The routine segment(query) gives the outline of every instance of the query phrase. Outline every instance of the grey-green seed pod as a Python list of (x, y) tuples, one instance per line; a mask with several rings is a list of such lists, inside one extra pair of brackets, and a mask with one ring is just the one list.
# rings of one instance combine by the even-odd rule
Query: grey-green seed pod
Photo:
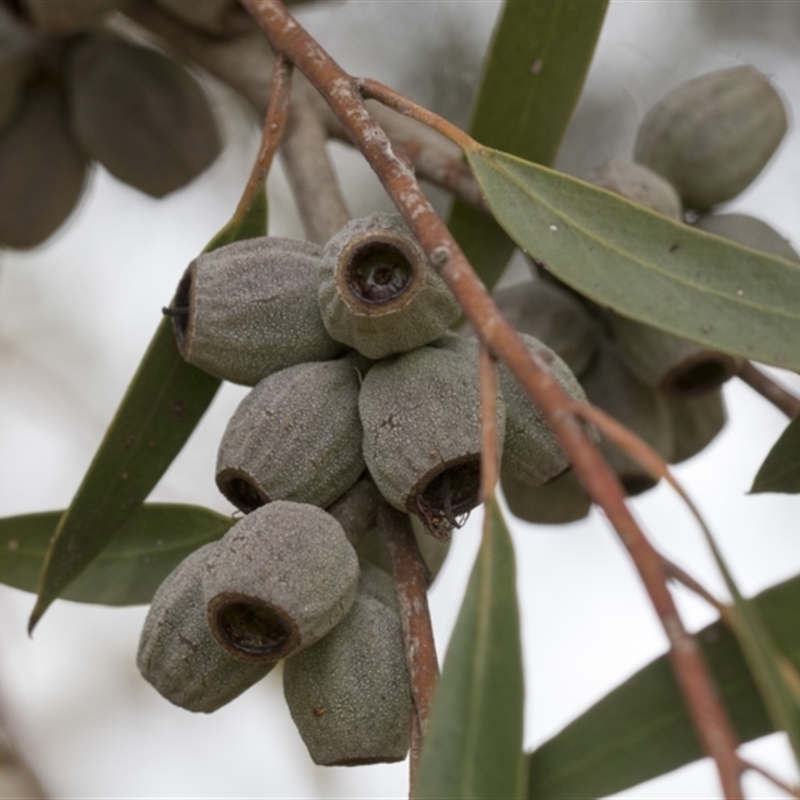
[(137, 657), (137, 665), (143, 677), (163, 696), (174, 704), (191, 711), (210, 713), (230, 702), (263, 677), (274, 667), (275, 663), (246, 663), (229, 655), (213, 638), (208, 626), (201, 579), (203, 566), (215, 547), (215, 541), (199, 549), (183, 560), (163, 582), (155, 594), (141, 635)]
[(351, 221), (328, 242), (324, 249), (318, 298), (324, 324), (333, 338), (352, 347), (372, 360), (418, 348), (440, 337), (460, 317), (460, 309), (454, 297), (434, 268), (429, 263), (422, 249), (400, 216), (376, 212), (367, 217)]
[(182, 22), (205, 32), (220, 36), (239, 34), (253, 29), (253, 20), (236, 0), (192, 0), (188, 2), (184, 0), (156, 0), (157, 4), (166, 10)]
[(669, 398), (668, 402), (673, 420), (674, 437), (673, 450), (669, 459), (670, 463), (681, 463), (705, 449), (723, 428), (726, 422), (726, 414), (722, 392), (718, 390), (697, 398)]
[(242, 401), (228, 424), (218, 451), (216, 481), (221, 492), (236, 506), (246, 512), (274, 500), (290, 500), (324, 507), (329, 505), (353, 485), (365, 469), (362, 447), (362, 429), (358, 411), (360, 376), (348, 357), (340, 360), (299, 364), (265, 378)]
[(611, 158), (599, 168), (591, 171), (584, 176), (585, 181), (620, 195), (642, 206), (679, 221), (683, 220), (683, 211), (680, 198), (674, 187), (660, 175), (643, 165), (620, 158)]
[(88, 163), (70, 133), (67, 125), (65, 105), (60, 85), (47, 80), (39, 80), (29, 86), (15, 118), (0, 134), (0, 247), (29, 248), (42, 243), (63, 223), (75, 206), (83, 190)]
[[(450, 550), (451, 540), (440, 539), (429, 535), (426, 531), (421, 521), (411, 514), (410, 518), (417, 543), (424, 561), (428, 569), (428, 588), (433, 584), (441, 569)], [(367, 562), (381, 570), (387, 575), (391, 574), (391, 566), (388, 554), (380, 533), (377, 528), (372, 528), (357, 546), (357, 553), (362, 563)]]
[(715, 215), (704, 215), (695, 222), (696, 227), (707, 232), (733, 241), (746, 246), (781, 257), (791, 261), (800, 262), (800, 256), (786, 239), (768, 224), (752, 216), (738, 213)]
[(331, 338), (323, 325), (316, 299), (321, 248), (309, 242), (275, 237), (258, 237), (231, 244), (200, 256), (190, 264), (179, 284), (171, 308), (177, 344), (185, 360), (211, 374), (229, 381), (252, 386), (271, 374), (299, 363), (332, 359), (344, 352), (345, 347)]
[[(635, 433), (667, 460), (672, 454), (674, 439), (673, 420), (666, 397), (640, 382), (627, 368), (610, 342), (602, 342), (597, 357), (580, 381), (590, 402), (608, 413)], [(600, 450), (619, 477), (628, 494), (632, 496), (652, 488), (656, 482), (642, 468), (613, 445), (604, 440), (600, 443)]]
[(348, 539), (355, 548), (363, 539), (376, 525), (378, 505), (381, 499), (380, 493), (369, 475), (365, 473), (360, 479), (325, 510), (342, 525)]
[[(418, 516), (432, 535), (447, 538), (462, 516), (479, 504), (481, 444), (480, 397), (478, 382), (478, 343), (452, 334), (448, 334), (430, 345), (378, 362), (365, 377), (359, 397), (359, 408), (364, 429), (364, 454), (368, 469), (385, 499), (396, 508)], [(505, 404), (497, 397), (497, 436), (500, 444), (505, 434)]]
[[(397, 596), (392, 578), (386, 571), (359, 558), (360, 576), (358, 586), (358, 594), (363, 593), (377, 600), (387, 607), (397, 611)], [(432, 537), (426, 536), (429, 540), (434, 541)]]
[(533, 487), (505, 473), (501, 474), (501, 487), (509, 509), (516, 517), (531, 523), (547, 525), (565, 524), (581, 520), (587, 516), (591, 508), (591, 500), (582, 488), (574, 472), (570, 470), (549, 483), (538, 487)]
[(610, 312), (606, 316), (617, 352), (629, 368), (643, 383), (671, 396), (698, 396), (716, 389), (738, 372), (739, 359), (728, 354), (722, 353)]
[(396, 612), (365, 592), (359, 592), (351, 611), (342, 623), (315, 645), (287, 660), (283, 673), (285, 697), (292, 717), (314, 763), (326, 766), (350, 766), (401, 761), (405, 758), (409, 745), (412, 704), (409, 681), (406, 668), (401, 623)]
[(29, 18), (37, 29), (50, 33), (66, 34), (98, 27), (102, 24), (110, 14), (124, 6), (129, 0), (21, 0)]
[[(536, 279), (493, 292), (495, 301), (506, 320), (519, 332), (535, 337), (556, 353), (567, 365), (574, 374), (579, 376), (588, 366), (595, 353), (598, 334), (597, 325), (584, 306), (573, 294), (550, 282)], [(461, 331), (467, 336), (474, 331), (468, 323)]]
[(203, 567), (203, 587), (210, 629), (215, 638), (231, 655), (244, 661), (276, 661), (297, 652), (322, 638), (347, 615), (355, 597), (359, 575), (358, 558), (338, 522), (321, 509), (305, 504), (277, 501), (254, 511), (238, 522), (219, 542)]
[[(505, 365), (499, 365), (498, 370), (499, 383), (506, 408), (506, 429), (501, 466), (502, 471), (532, 486), (539, 486), (553, 479), (569, 468), (569, 463), (552, 429), (546, 421), (541, 411), (532, 401)], [(564, 362), (551, 350), (532, 336), (520, 334), (530, 353), (536, 355), (547, 364), (553, 377), (567, 395), (581, 403), (587, 399), (580, 384)]]
[(754, 180), (775, 152), (787, 129), (786, 113), (780, 96), (765, 76), (751, 66), (745, 65), (706, 74), (680, 85), (651, 109), (640, 126), (635, 146), (634, 158), (666, 178), (677, 190), (686, 208), (702, 211), (736, 196)]
[(154, 50), (129, 44), (114, 34), (93, 33), (80, 40), (70, 52), (68, 60), (68, 77), (71, 122), (75, 133), (86, 153), (98, 161), (116, 178), (154, 197), (162, 197), (186, 185), (213, 163), (221, 151), (222, 145), (215, 118), (205, 94), (195, 79), (173, 60)]
[[(19, 110), (23, 95), (25, 86), (35, 69), (36, 61), (29, 49), (0, 40), (0, 131), (10, 124)], [(0, 17), (0, 27), (4, 21)]]

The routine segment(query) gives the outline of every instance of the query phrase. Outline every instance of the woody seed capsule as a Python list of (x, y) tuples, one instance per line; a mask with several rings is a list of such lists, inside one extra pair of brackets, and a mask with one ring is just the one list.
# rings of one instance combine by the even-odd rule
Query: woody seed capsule
[(233, 657), (216, 642), (209, 629), (203, 600), (202, 577), (203, 566), (216, 546), (215, 541), (199, 549), (183, 560), (163, 582), (155, 594), (141, 635), (136, 663), (143, 677), (173, 704), (194, 712), (211, 713), (231, 701), (263, 677), (274, 667), (274, 663), (247, 663)]
[(376, 359), (415, 349), (432, 341), (444, 333), (459, 317), (461, 311), (455, 299), (437, 272), (429, 263), (422, 249), (400, 216), (377, 212), (367, 217), (351, 221), (328, 242), (323, 253), (318, 299), (325, 327), (333, 338), (350, 346), (369, 358)]
[(772, 157), (787, 129), (786, 113), (780, 96), (763, 74), (752, 67), (745, 65), (706, 74), (680, 85), (650, 110), (640, 127), (635, 146), (635, 159), (666, 178), (677, 189), (685, 207), (700, 211), (733, 198), (749, 185)]
[(283, 370), (264, 379), (244, 398), (228, 424), (218, 452), (216, 482), (222, 493), (245, 513), (273, 500), (290, 500), (325, 507), (338, 498), (357, 481), (365, 467), (362, 451), (362, 429), (358, 413), (359, 373), (350, 357), (335, 361), (304, 363)]
[(700, 217), (695, 224), (698, 228), (707, 232), (733, 241), (751, 248), (775, 255), (791, 261), (800, 262), (800, 257), (789, 241), (782, 236), (768, 224), (759, 219), (746, 214), (734, 213), (727, 214), (713, 214)]
[(353, 766), (404, 760), (408, 750), (412, 704), (408, 675), (406, 668), (401, 624), (397, 612), (377, 598), (373, 587), (372, 591), (360, 590), (349, 614), (335, 629), (315, 645), (287, 660), (284, 669), (284, 692), (291, 715), (315, 764), (327, 766)]
[[(359, 409), (364, 430), (364, 457), (371, 475), (386, 500), (396, 508), (418, 516), (432, 535), (447, 538), (462, 517), (479, 503), (481, 443), (480, 393), (478, 383), (478, 343), (452, 334), (447, 334), (429, 345), (376, 363), (364, 378), (359, 399)], [(505, 404), (497, 397), (497, 442), (502, 443), (505, 431)]]
[(98, 161), (115, 177), (154, 197), (162, 197), (184, 186), (211, 165), (220, 153), (222, 145), (215, 118), (203, 90), (191, 75), (173, 60), (154, 50), (129, 44), (117, 36), (95, 31), (79, 41), (70, 52), (68, 63), (68, 80), (70, 92), (70, 113), (73, 129), (85, 152)]
[(587, 516), (591, 507), (591, 500), (582, 488), (574, 472), (570, 470), (548, 483), (535, 488), (507, 473), (501, 475), (501, 487), (510, 511), (517, 517), (531, 523), (551, 525), (565, 524), (580, 520)]
[(665, 179), (644, 165), (618, 158), (612, 158), (599, 168), (591, 171), (583, 177), (586, 181), (620, 195), (640, 205), (679, 221), (684, 217), (680, 198), (674, 187)]
[(323, 325), (316, 299), (321, 248), (309, 242), (275, 237), (258, 237), (237, 242), (201, 255), (190, 264), (179, 284), (171, 309), (177, 344), (185, 360), (211, 374), (226, 380), (252, 386), (273, 373), (302, 362), (327, 360), (340, 355), (346, 348), (330, 337)]
[(209, 626), (214, 637), (231, 655), (244, 661), (257, 662), (277, 661), (303, 649), (323, 637), (344, 618), (353, 604), (359, 575), (358, 558), (338, 522), (323, 510), (307, 504), (277, 501), (257, 509), (242, 519), (220, 540), (203, 569), (203, 587)]

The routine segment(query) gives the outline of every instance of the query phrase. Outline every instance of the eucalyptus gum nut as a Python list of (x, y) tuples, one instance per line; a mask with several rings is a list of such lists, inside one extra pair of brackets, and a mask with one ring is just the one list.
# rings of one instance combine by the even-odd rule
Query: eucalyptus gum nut
[[(597, 324), (588, 313), (585, 307), (574, 295), (554, 284), (543, 280), (536, 279), (495, 291), (493, 297), (502, 315), (517, 331), (535, 337), (556, 353), (567, 365), (573, 373), (579, 376), (588, 366), (594, 356), (598, 334)], [(460, 332), (467, 334), (474, 332), (468, 323)]]
[(19, 110), (26, 84), (36, 68), (36, 62), (32, 53), (19, 48), (6, 47), (4, 42), (0, 42), (0, 133), (13, 120)]
[(185, 360), (211, 374), (226, 380), (252, 386), (273, 373), (302, 362), (327, 360), (340, 355), (346, 348), (331, 338), (323, 325), (316, 299), (321, 248), (309, 242), (275, 237), (259, 237), (237, 242), (201, 255), (190, 264), (179, 284), (172, 304), (174, 328), (179, 349)]
[(244, 513), (273, 500), (289, 500), (327, 507), (357, 482), (366, 467), (361, 447), (363, 433), (358, 411), (359, 373), (348, 358), (338, 360), (298, 364), (265, 378), (243, 399), (228, 424), (218, 451), (216, 481), (220, 491)]
[(202, 547), (183, 560), (163, 582), (155, 594), (141, 634), (137, 656), (137, 665), (142, 675), (161, 695), (174, 704), (190, 711), (210, 713), (228, 703), (266, 675), (274, 667), (275, 663), (247, 663), (232, 657), (214, 639), (208, 627), (202, 588), (202, 567), (216, 546), (215, 542)]
[(87, 154), (101, 163), (114, 177), (158, 199), (185, 186), (214, 162), (223, 147), (216, 120), (204, 91), (188, 71), (160, 52), (128, 43), (115, 35), (97, 32), (81, 38), (70, 51), (67, 63), (71, 121), (75, 134)]
[(781, 97), (764, 75), (750, 65), (745, 65), (706, 74), (680, 85), (651, 109), (639, 127), (633, 158), (666, 178), (677, 190), (686, 208), (702, 211), (736, 196), (752, 182), (771, 158), (784, 136), (787, 128), (786, 112)]
[[(359, 558), (360, 576), (358, 586), (358, 594), (365, 594), (397, 612), (397, 597), (393, 580), (388, 572), (371, 563)], [(433, 540), (430, 536), (425, 538)]]
[(63, 94), (60, 85), (47, 79), (35, 80), (28, 88), (15, 118), (0, 134), (0, 245), (16, 248), (30, 248), (42, 243), (64, 222), (77, 203), (83, 190), (88, 163), (68, 130)]
[(358, 560), (339, 523), (323, 510), (311, 505), (277, 500), (247, 515), (228, 531), (205, 563), (202, 578), (209, 627), (214, 637), (233, 656), (247, 662), (272, 662), (286, 657), (318, 641), (343, 619), (353, 605), (359, 576)]
[(679, 221), (683, 221), (683, 212), (681, 200), (675, 188), (665, 179), (644, 165), (619, 158), (611, 158), (599, 168), (591, 171), (584, 176), (584, 180), (597, 186), (616, 193), (637, 204)]
[(644, 383), (668, 395), (678, 397), (695, 397), (718, 388), (738, 371), (739, 359), (610, 312), (605, 316), (617, 352), (631, 371)]
[[(506, 366), (501, 364), (498, 368), (499, 383), (506, 409), (506, 428), (501, 469), (519, 480), (534, 486), (542, 485), (555, 478), (569, 468), (569, 462), (554, 433), (541, 411), (530, 399), (525, 391)], [(537, 355), (548, 367), (552, 376), (567, 396), (583, 403), (587, 397), (577, 379), (564, 362), (551, 350), (535, 337), (520, 334), (530, 353)]]
[(366, 473), (325, 510), (342, 525), (348, 539), (353, 546), (357, 547), (359, 543), (377, 523), (377, 511), (381, 496), (372, 479)]
[(252, 29), (253, 25), (252, 19), (236, 0), (182, 0), (156, 0), (156, 3), (182, 22), (205, 32), (221, 36), (243, 33)]
[[(608, 413), (639, 436), (663, 457), (669, 460), (674, 448), (675, 434), (668, 399), (664, 396), (641, 382), (626, 366), (610, 342), (604, 340), (599, 347), (597, 358), (581, 379), (581, 383), (590, 402)], [(656, 482), (642, 468), (615, 446), (602, 438), (599, 448), (622, 482), (628, 494), (632, 496), (652, 488)]]
[(501, 488), (509, 509), (513, 515), (525, 521), (537, 524), (554, 525), (565, 524), (581, 520), (587, 516), (591, 508), (591, 500), (582, 488), (574, 472), (570, 469), (546, 485), (533, 487), (509, 474), (501, 472)]
[(727, 417), (722, 392), (718, 390), (697, 398), (669, 398), (668, 403), (673, 418), (674, 436), (673, 450), (669, 459), (670, 463), (680, 463), (694, 456), (707, 447), (726, 425)]
[[(451, 539), (442, 539), (433, 537), (427, 533), (422, 522), (412, 514), (410, 517), (415, 537), (423, 559), (428, 570), (427, 582), (428, 588), (433, 585), (445, 561), (451, 547)], [(356, 548), (361, 563), (367, 562), (390, 575), (392, 570), (387, 551), (380, 533), (377, 528), (373, 528), (361, 539)]]
[(731, 213), (729, 214), (717, 214), (701, 216), (694, 224), (700, 229), (707, 232), (733, 241), (751, 248), (784, 258), (791, 261), (800, 262), (800, 257), (789, 241), (782, 236), (771, 226), (759, 219), (746, 214)]
[(398, 614), (379, 600), (364, 592), (359, 592), (348, 616), (329, 634), (315, 645), (287, 660), (283, 672), (284, 694), (292, 717), (313, 761), (321, 766), (351, 766), (402, 761), (408, 752), (413, 707), (406, 664), (401, 623)]
[(28, 17), (36, 28), (49, 33), (64, 34), (100, 27), (109, 15), (126, 5), (129, 0), (20, 0)]
[(350, 221), (325, 246), (321, 266), (318, 300), (325, 327), (333, 338), (350, 346), (371, 359), (379, 359), (425, 345), (441, 336), (460, 316), (460, 307), (440, 276), (429, 263), (421, 247), (400, 216), (376, 212), (367, 217)]
[[(431, 535), (447, 539), (460, 518), (480, 503), (481, 415), (478, 379), (478, 343), (452, 334), (447, 334), (432, 344), (376, 363), (364, 378), (359, 397), (359, 409), (364, 430), (364, 456), (369, 472), (385, 499), (396, 508), (419, 517)], [(497, 418), (497, 439), (500, 447), (505, 433), (506, 412), (498, 387)]]

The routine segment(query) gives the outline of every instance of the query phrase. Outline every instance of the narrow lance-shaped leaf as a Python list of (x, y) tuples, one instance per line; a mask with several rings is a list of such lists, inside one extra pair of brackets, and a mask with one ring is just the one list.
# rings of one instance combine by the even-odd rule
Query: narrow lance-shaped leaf
[(465, 154), (498, 221), (524, 250), (547, 267), (556, 277), (599, 304), (644, 323), (721, 351), (782, 367), (800, 370), (800, 265), (703, 232), (649, 211), (603, 189), (503, 153), (477, 146)]
[[(61, 518), (44, 561), (39, 587), (39, 595), (29, 623), (30, 632), (51, 603), (98, 557), (120, 528), (141, 505), (183, 447), (217, 392), (221, 381), (186, 363), (177, 350), (170, 319), (161, 321), (136, 373), (72, 502)], [(235, 218), (212, 240), (206, 251), (242, 238), (266, 234), (266, 195), (262, 188), (242, 218)]]
[(800, 417), (790, 423), (773, 447), (756, 475), (751, 491), (753, 493), (774, 492), (795, 494), (800, 493)]
[[(140, 505), (119, 529), (103, 552), (65, 589), (62, 598), (73, 601), (117, 606), (149, 603), (158, 586), (176, 565), (196, 549), (221, 537), (233, 525), (234, 519), (197, 506), (162, 504)], [(0, 583), (31, 592), (37, 592), (39, 575), (49, 543), (64, 511), (52, 511), (0, 519)]]
[(444, 662), (420, 759), (416, 794), (418, 798), (514, 798), (524, 796), (525, 764), (522, 752), (524, 690), (513, 547), (494, 495), (486, 502), (483, 540)]
[[(469, 131), (473, 137), (487, 145), (548, 166), (552, 164), (583, 85), (593, 54), (609, 0), (526, 0), (508, 0), (503, 7), (484, 66), (484, 72)], [(489, 290), (499, 279), (515, 248), (515, 244), (492, 217), (456, 201), (451, 211), (448, 226)]]
[[(530, 755), (528, 797), (552, 800), (609, 796), (704, 757), (666, 655), (652, 662), (615, 689)], [(772, 733), (773, 728), (735, 636), (718, 622), (699, 631), (697, 638), (713, 674), (722, 699), (742, 740), (747, 741)], [(796, 668), (800, 666), (800, 576), (760, 593), (753, 600), (776, 644)]]

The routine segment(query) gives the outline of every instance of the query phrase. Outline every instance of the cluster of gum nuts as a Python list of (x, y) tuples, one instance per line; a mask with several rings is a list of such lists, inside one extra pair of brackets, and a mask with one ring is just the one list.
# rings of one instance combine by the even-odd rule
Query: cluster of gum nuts
[[(376, 523), (378, 504), (385, 503), (410, 516), (433, 574), (452, 531), (478, 502), (481, 440), (477, 340), (448, 332), (461, 313), (455, 301), (400, 217), (378, 213), (349, 223), (322, 248), (306, 242), (270, 237), (240, 242), (198, 257), (187, 269), (170, 308), (179, 349), (187, 361), (220, 378), (254, 387), (231, 418), (217, 454), (217, 484), (224, 495), (246, 515), (219, 541), (202, 547), (178, 566), (157, 591), (142, 636), (138, 660), (143, 675), (169, 700), (189, 710), (211, 712), (230, 701), (284, 660), (284, 690), (291, 714), (316, 764), (351, 765), (403, 759), (409, 744), (411, 702), (399, 617)], [(589, 302), (553, 278), (540, 263), (534, 281), (495, 293), (499, 307), (572, 398), (590, 400), (630, 427), (672, 463), (703, 450), (725, 424), (719, 385), (739, 367), (736, 359), (620, 317)], [(679, 87), (651, 110), (640, 127), (633, 162), (614, 159), (585, 179), (660, 213), (791, 260), (799, 260), (787, 242), (763, 222), (741, 215), (707, 213), (747, 187), (771, 157), (787, 128), (782, 102), (767, 80), (749, 66), (708, 74)], [(513, 514), (535, 523), (566, 523), (585, 516), (590, 506), (549, 427), (506, 369), (499, 367), (497, 415), (502, 489)], [(636, 464), (603, 442), (601, 447), (630, 495), (654, 485)]]
[[(229, 422), (218, 451), (216, 481), (222, 493), (246, 515), (220, 540), (196, 551), (171, 573), (156, 593), (142, 635), (138, 657), (141, 672), (168, 700), (190, 710), (209, 712), (232, 700), (283, 660), (284, 692), (291, 714), (314, 762), (327, 765), (351, 765), (404, 759), (410, 741), (411, 697), (393, 581), (376, 563), (376, 516), (381, 502), (413, 517), (426, 554), (439, 557), (452, 531), (479, 502), (481, 435), (477, 340), (447, 332), (461, 315), (456, 301), (399, 215), (376, 213), (349, 223), (322, 248), (307, 242), (271, 237), (242, 241), (200, 256), (188, 267), (169, 310), (184, 359), (217, 377), (252, 386)], [(504, 471), (534, 487), (568, 470), (568, 463), (548, 425), (506, 370), (500, 369), (496, 421)], [(546, 361), (566, 393), (583, 400), (583, 391), (561, 358), (539, 341), (526, 336), (528, 347)]]

